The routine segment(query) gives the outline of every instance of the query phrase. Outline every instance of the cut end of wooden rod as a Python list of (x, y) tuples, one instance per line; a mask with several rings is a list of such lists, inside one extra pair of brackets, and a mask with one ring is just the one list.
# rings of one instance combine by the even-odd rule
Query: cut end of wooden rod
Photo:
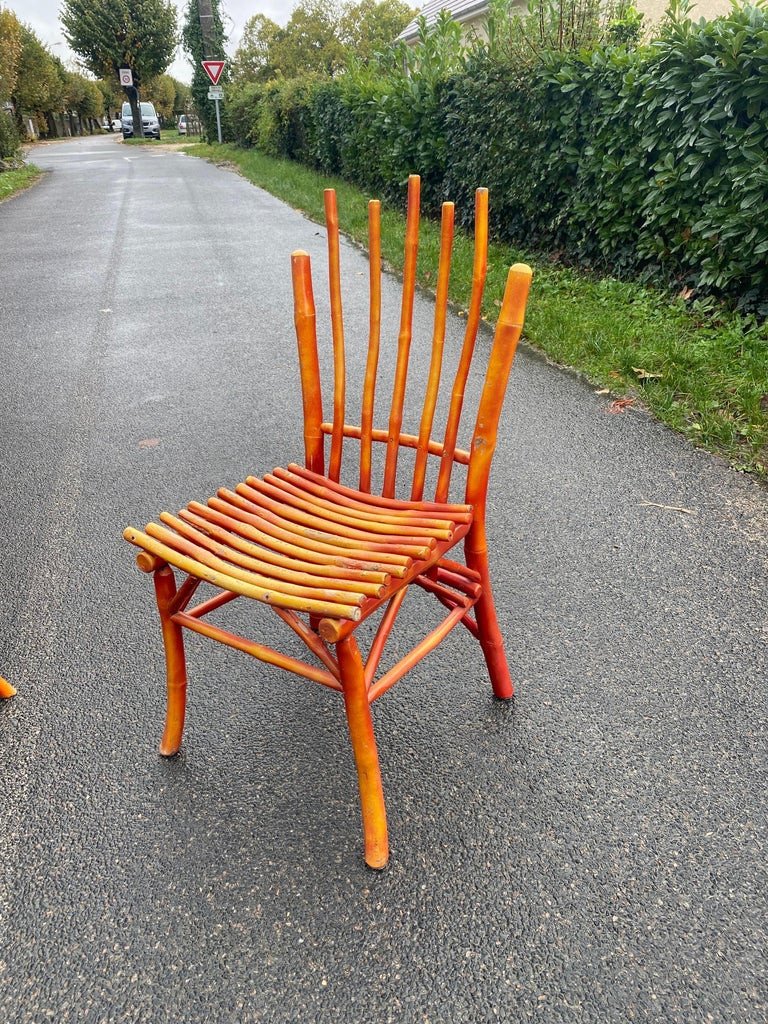
[(324, 192), (324, 204), (326, 219), (328, 221), (335, 222), (337, 214), (337, 210), (336, 193), (334, 189), (326, 189)]
[(526, 306), (532, 277), (532, 271), (529, 265), (521, 263), (516, 263), (509, 269), (502, 306), (505, 322), (518, 326), (523, 326)]
[(291, 260), (297, 260), (305, 258), (309, 260), (309, 254), (304, 250), (298, 249), (291, 253)]
[[(319, 624), (318, 629), (320, 637), (327, 643), (334, 644), (339, 641), (342, 631), (347, 624), (349, 620), (344, 620), (328, 618), (322, 618)], [(357, 609), (352, 621), (360, 621), (361, 615)]]
[(165, 561), (148, 552), (142, 551), (136, 557), (136, 564), (141, 571), (147, 573), (153, 573), (167, 564)]

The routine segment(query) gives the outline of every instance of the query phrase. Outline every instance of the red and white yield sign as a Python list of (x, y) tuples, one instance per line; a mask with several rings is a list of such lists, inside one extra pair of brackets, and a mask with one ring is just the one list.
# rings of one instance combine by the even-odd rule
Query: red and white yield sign
[(201, 62), (205, 71), (213, 85), (217, 85), (221, 76), (225, 63), (223, 60), (205, 60)]

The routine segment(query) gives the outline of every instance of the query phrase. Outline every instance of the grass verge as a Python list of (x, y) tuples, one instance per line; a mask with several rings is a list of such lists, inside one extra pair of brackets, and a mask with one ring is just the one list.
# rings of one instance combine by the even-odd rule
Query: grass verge
[[(494, 243), (489, 249), (489, 270), (484, 303), (484, 318), (494, 323), (508, 266), (522, 260), (534, 267), (534, 282), (525, 331), (527, 342), (561, 366), (573, 367), (599, 388), (643, 404), (667, 425), (689, 437), (694, 443), (726, 458), (737, 468), (768, 480), (768, 325), (703, 302), (691, 305), (634, 283), (592, 276), (543, 262), (539, 256)], [(246, 178), (319, 222), (323, 221), (323, 188), (334, 187), (337, 191), (341, 229), (359, 243), (367, 242), (367, 195), (344, 181), (323, 176), (303, 166), (230, 145), (218, 146), (199, 144), (186, 151), (213, 161), (235, 165)], [(459, 231), (456, 238), (450, 288), (451, 299), (463, 309), (471, 288), (472, 239)], [(382, 209), (382, 255), (393, 268), (402, 271), (404, 218), (398, 210)], [(439, 224), (425, 220), (422, 227), (418, 281), (427, 288), (433, 286), (439, 248)]]
[(32, 185), (41, 175), (40, 169), (30, 163), (19, 169), (0, 172), (0, 202)]
[[(189, 138), (185, 135), (180, 135), (178, 131), (174, 129), (162, 129), (160, 141), (163, 144), (189, 144)], [(149, 138), (131, 138), (129, 139), (124, 139), (123, 143), (127, 145), (157, 145), (157, 140)]]

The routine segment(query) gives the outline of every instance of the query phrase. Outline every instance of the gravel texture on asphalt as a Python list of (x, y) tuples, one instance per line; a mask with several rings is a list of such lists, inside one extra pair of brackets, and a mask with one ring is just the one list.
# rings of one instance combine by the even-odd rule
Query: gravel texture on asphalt
[[(190, 634), (188, 723), (181, 755), (168, 762), (156, 754), (163, 718), (163, 659), (150, 580), (137, 571), (121, 530), (303, 455), (288, 259), (294, 247), (312, 253), (325, 368), (328, 364), (325, 230), (234, 174), (199, 160), (101, 138), (72, 141), (36, 150), (34, 160), (49, 173), (35, 188), (0, 206), (0, 494), (0, 670), (20, 691), (0, 708), (4, 779), (0, 794), (0, 1019), (11, 1024), (382, 1022), (764, 1022), (768, 1017), (768, 858), (766, 818), (766, 572), (768, 505), (765, 490), (635, 410), (612, 416), (607, 398), (523, 348), (513, 372), (491, 487), (491, 540), (499, 613), (518, 693), (511, 705), (493, 701), (479, 650), (469, 634), (456, 632), (374, 708), (393, 848), (390, 868), (378, 875), (363, 866), (356, 780), (339, 696)], [(367, 257), (346, 242), (341, 249), (352, 387), (363, 371), (367, 333)], [(234, 626), (298, 652), (268, 609), (242, 601), (231, 607)], [(399, 283), (389, 276), (386, 284), (382, 396), (392, 370)], [(392, 642), (392, 658), (407, 650), (434, 609), (416, 596)], [(413, 370), (425, 378), (433, 304), (417, 296)], [(451, 314), (445, 358), (456, 360), (464, 322)], [(419, 387), (408, 389), (408, 410), (418, 416)]]

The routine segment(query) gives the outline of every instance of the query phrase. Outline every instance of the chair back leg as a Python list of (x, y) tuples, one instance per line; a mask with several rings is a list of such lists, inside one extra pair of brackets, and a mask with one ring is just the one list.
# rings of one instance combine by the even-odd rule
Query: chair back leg
[(474, 609), (478, 630), (478, 637), (486, 663), (494, 694), (497, 698), (507, 700), (513, 697), (514, 689), (510, 674), (502, 635), (498, 623), (491, 585), (487, 549), (484, 540), (477, 537), (481, 531), (472, 528), (465, 541), (465, 558), (467, 566), (480, 574), (482, 594), (475, 605)]
[(184, 725), (186, 701), (187, 675), (182, 628), (172, 620), (172, 605), (177, 592), (174, 574), (170, 567), (166, 565), (154, 571), (154, 584), (164, 643), (166, 664), (167, 698), (166, 724), (160, 746), (160, 754), (169, 758), (177, 753), (181, 744)]
[(350, 737), (357, 769), (363, 825), (366, 864), (373, 869), (380, 870), (386, 867), (389, 852), (386, 815), (381, 776), (362, 659), (356, 640), (351, 636), (340, 641), (336, 646)]

